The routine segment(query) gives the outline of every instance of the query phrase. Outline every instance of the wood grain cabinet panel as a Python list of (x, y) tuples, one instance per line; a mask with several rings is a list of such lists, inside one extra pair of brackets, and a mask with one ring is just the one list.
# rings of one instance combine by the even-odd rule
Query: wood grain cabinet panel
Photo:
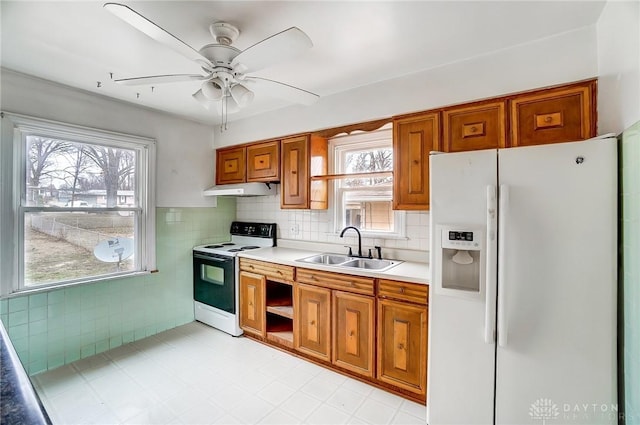
[(273, 141), (263, 143), (253, 144), (246, 147), (247, 165), (247, 182), (276, 182), (280, 180), (280, 141)]
[(592, 80), (581, 84), (539, 91), (513, 97), (509, 102), (511, 122), (511, 146), (525, 146), (575, 141), (587, 139), (596, 136), (596, 121), (595, 98), (596, 82)]
[(239, 303), (240, 307), (240, 327), (246, 332), (262, 337), (265, 335), (265, 291), (266, 279), (264, 276), (249, 272), (241, 271), (239, 275), (240, 297)]
[(303, 284), (295, 284), (294, 289), (294, 345), (295, 349), (307, 355), (329, 362), (331, 361), (331, 329), (330, 325), (331, 313), (331, 290)]
[(439, 112), (413, 117), (394, 119), (393, 124), (394, 128), (393, 149), (394, 153), (393, 208), (399, 210), (429, 210), (429, 154), (431, 150), (437, 150), (439, 142)]
[(328, 168), (328, 159), (327, 140), (311, 134), (283, 139), (281, 147), (281, 209), (326, 209), (328, 205), (327, 181), (317, 180), (311, 181), (310, 176), (326, 175)]
[(456, 152), (506, 147), (506, 130), (505, 101), (471, 105), (463, 105), (458, 107), (448, 108), (443, 111), (443, 144), (442, 149), (446, 152)]
[(333, 363), (338, 366), (368, 377), (373, 377), (374, 365), (374, 329), (375, 325), (374, 318), (374, 298), (337, 291), (333, 291)]
[(384, 298), (388, 298), (425, 305), (428, 303), (428, 295), (429, 289), (428, 285), (382, 279), (378, 279), (378, 296)]
[(378, 298), (377, 327), (377, 378), (382, 381), (404, 389), (422, 396), (426, 394), (427, 342), (427, 307)]
[(244, 147), (240, 148), (220, 149), (216, 150), (216, 184), (221, 184), (240, 183), (245, 182), (245, 174), (246, 166), (245, 162), (246, 158), (245, 156), (246, 152)]

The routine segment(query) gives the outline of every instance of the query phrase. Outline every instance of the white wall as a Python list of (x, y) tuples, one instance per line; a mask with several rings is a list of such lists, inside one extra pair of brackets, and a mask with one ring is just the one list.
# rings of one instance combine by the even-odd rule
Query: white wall
[(203, 197), (201, 191), (213, 184), (215, 171), (214, 128), (163, 113), (141, 108), (132, 104), (125, 103), (10, 71), (2, 69), (1, 106), (3, 111), (16, 113), (73, 124), (152, 138), (157, 141), (157, 207), (211, 207), (216, 205), (216, 197)]
[(600, 134), (611, 132), (618, 134), (629, 127), (640, 119), (640, 2), (634, 1), (609, 1), (605, 6), (597, 24), (598, 69), (599, 79), (598, 116), (598, 126)]
[(320, 99), (315, 105), (307, 107), (295, 106), (229, 123), (228, 130), (216, 137), (216, 147), (225, 146), (267, 138), (360, 122), (385, 117), (526, 90), (590, 78), (597, 76), (597, 50), (595, 25), (544, 39), (422, 72), (359, 88)]

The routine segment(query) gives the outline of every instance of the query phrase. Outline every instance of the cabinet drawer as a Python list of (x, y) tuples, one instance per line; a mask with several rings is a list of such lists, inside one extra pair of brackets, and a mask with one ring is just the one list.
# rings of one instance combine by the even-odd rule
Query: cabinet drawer
[(510, 101), (511, 127), (511, 146), (523, 146), (576, 141), (586, 139), (595, 136), (595, 105), (593, 101), (595, 86), (591, 83), (583, 86), (555, 89), (533, 94), (518, 96)]
[(263, 275), (276, 280), (291, 282), (294, 280), (294, 267), (288, 266), (244, 258), (240, 258), (240, 271), (247, 271)]
[(370, 295), (374, 295), (374, 279), (349, 275), (298, 268), (297, 273), (297, 281), (303, 283), (356, 293)]
[(428, 293), (429, 289), (428, 285), (423, 285), (405, 282), (378, 279), (378, 296), (386, 298), (391, 298), (425, 305), (428, 304)]
[(446, 109), (443, 113), (443, 151), (448, 152), (455, 152), (506, 147), (506, 132), (505, 101)]

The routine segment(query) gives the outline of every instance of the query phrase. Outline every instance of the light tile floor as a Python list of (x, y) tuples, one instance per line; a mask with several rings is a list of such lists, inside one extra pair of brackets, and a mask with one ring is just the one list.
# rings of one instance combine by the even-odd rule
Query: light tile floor
[(34, 385), (55, 424), (426, 424), (426, 407), (404, 399), (246, 338), (235, 338), (198, 322), (194, 322), (32, 377)]

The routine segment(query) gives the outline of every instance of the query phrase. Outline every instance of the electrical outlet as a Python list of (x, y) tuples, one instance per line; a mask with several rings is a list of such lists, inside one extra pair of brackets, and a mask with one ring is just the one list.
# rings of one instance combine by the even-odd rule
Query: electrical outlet
[(290, 225), (290, 235), (298, 235), (300, 231), (299, 226), (299, 224), (295, 223)]

